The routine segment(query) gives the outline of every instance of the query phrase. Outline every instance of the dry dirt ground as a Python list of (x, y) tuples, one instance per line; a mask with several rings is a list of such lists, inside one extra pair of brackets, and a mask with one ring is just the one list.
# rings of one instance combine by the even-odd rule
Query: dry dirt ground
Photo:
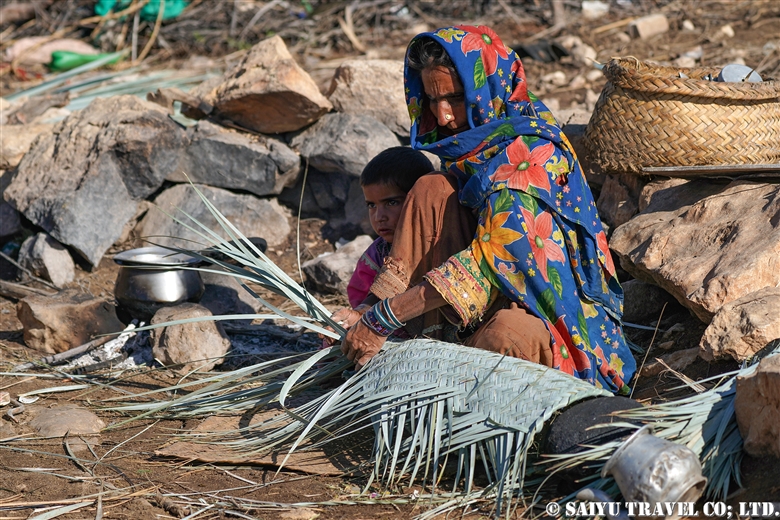
[[(320, 476), (286, 470), (277, 474), (274, 465), (219, 465), (160, 458), (154, 451), (171, 441), (171, 434), (195, 427), (199, 421), (141, 421), (107, 431), (90, 442), (92, 449), (77, 449), (78, 439), (36, 439), (27, 423), (35, 409), (71, 403), (97, 408), (105, 399), (118, 396), (117, 391), (94, 386), (90, 390), (47, 395), (28, 410), (17, 414), (18, 424), (6, 416), (0, 417), (0, 518), (17, 519), (32, 517), (36, 508), (92, 501), (90, 505), (58, 518), (175, 518), (192, 514), (219, 499), (228, 504), (200, 514), (198, 518), (410, 518), (429, 507), (425, 504), (313, 505), (302, 508), (285, 507), (281, 504), (350, 501), (366, 481), (363, 472), (346, 477)], [(761, 50), (768, 41), (780, 42), (780, 2), (744, 2), (687, 1), (668, 11), (674, 28), (669, 34), (647, 41), (624, 41), (613, 31), (593, 32), (600, 25), (618, 20), (614, 15), (593, 23), (579, 23), (569, 29), (598, 50), (600, 61), (613, 56), (635, 55), (641, 59), (671, 60), (699, 44), (704, 49), (703, 65), (719, 65), (741, 56), (752, 67), (764, 62), (768, 73), (778, 74), (780, 51), (766, 59)], [(24, 346), (15, 300), (0, 299), (0, 390), (16, 395), (41, 388), (70, 384), (64, 377), (47, 378), (6, 374), (15, 364), (42, 356)], [(780, 464), (771, 460), (745, 458), (742, 465), (744, 490), (734, 494), (729, 501), (779, 500)], [(682, 308), (672, 305), (656, 321), (662, 330), (680, 322), (685, 330), (675, 340), (675, 350), (696, 347), (705, 327)], [(174, 385), (179, 379), (165, 371), (123, 374), (118, 382), (105, 372), (92, 378), (131, 392)], [(638, 379), (633, 397), (648, 403), (682, 398), (679, 380), (669, 374)], [(117, 267), (107, 257), (92, 274), (80, 270), (74, 286), (95, 296), (111, 296)], [(302, 261), (333, 248), (319, 233), (323, 223), (313, 220), (301, 224)], [(583, 68), (572, 63), (548, 64), (526, 61), (526, 73), (532, 85), (544, 74), (561, 68), (570, 77)], [(735, 369), (735, 364), (697, 361), (684, 372), (694, 380)], [(294, 241), (270, 254), (291, 275), (297, 274), (297, 255)], [(585, 89), (560, 88), (545, 95), (559, 98), (561, 107), (585, 102)], [(506, 18), (493, 24), (508, 44), (520, 40), (528, 33)], [(645, 349), (659, 341), (652, 331), (626, 329), (631, 340)], [(737, 35), (728, 42), (711, 37), (719, 28), (730, 22)], [(405, 500), (414, 490), (405, 487), (383, 498)], [(683, 19), (691, 19), (698, 30), (685, 32), (678, 30)], [(343, 297), (324, 297), (325, 303), (333, 308), (346, 303)], [(370, 451), (370, 441), (350, 448), (360, 456)], [(121, 418), (108, 412), (99, 412), (108, 425)], [(83, 497), (118, 488), (99, 501)], [(253, 503), (257, 510), (242, 513), (238, 506)], [(473, 515), (488, 515), (491, 509), (487, 505)], [(387, 51), (388, 57), (398, 57), (399, 49)], [(553, 485), (548, 497), (557, 496)], [(0, 266), (4, 277), (8, 266)], [(651, 350), (649, 360), (659, 351)], [(591, 87), (598, 92), (600, 83)], [(52, 372), (34, 372), (51, 376)], [(193, 507), (183, 509), (184, 502)]]

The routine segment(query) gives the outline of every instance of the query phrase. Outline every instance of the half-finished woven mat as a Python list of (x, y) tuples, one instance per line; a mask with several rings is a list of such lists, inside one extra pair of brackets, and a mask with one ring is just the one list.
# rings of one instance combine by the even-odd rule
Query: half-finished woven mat
[[(590, 161), (606, 172), (629, 172), (640, 173), (643, 167), (733, 164), (768, 164), (780, 162), (780, 81), (766, 81), (759, 83), (728, 83), (702, 80), (708, 73), (717, 76), (720, 68), (704, 68), (684, 69), (652, 65), (633, 58), (615, 58), (605, 66), (604, 73), (608, 80), (602, 92), (586, 129), (584, 142)], [(689, 77), (680, 79), (680, 72)]]

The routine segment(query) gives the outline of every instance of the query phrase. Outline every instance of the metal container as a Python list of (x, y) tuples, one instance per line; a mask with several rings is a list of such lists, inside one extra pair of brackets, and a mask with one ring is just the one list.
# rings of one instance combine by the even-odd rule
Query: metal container
[(147, 320), (161, 307), (187, 301), (198, 301), (204, 292), (204, 285), (198, 271), (190, 269), (201, 261), (197, 258), (174, 252), (159, 246), (151, 246), (126, 251), (116, 255), (113, 260), (121, 266), (115, 284), (115, 296), (118, 302), (135, 316)]
[[(660, 502), (696, 502), (703, 493), (707, 480), (702, 474), (701, 464), (694, 452), (685, 446), (653, 436), (650, 424), (639, 429), (620, 446), (606, 463), (602, 470), (601, 477), (612, 475), (621, 491), (625, 502), (644, 502), (649, 503), (651, 510)], [(675, 514), (666, 518), (672, 520), (680, 517)]]

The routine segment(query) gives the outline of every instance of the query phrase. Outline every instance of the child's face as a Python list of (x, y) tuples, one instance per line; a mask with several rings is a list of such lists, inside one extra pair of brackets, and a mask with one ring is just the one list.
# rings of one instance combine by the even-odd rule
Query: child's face
[(369, 211), (370, 222), (374, 231), (388, 243), (392, 243), (394, 234), (404, 201), (406, 197), (406, 193), (396, 186), (389, 184), (373, 184), (362, 187), (367, 207)]

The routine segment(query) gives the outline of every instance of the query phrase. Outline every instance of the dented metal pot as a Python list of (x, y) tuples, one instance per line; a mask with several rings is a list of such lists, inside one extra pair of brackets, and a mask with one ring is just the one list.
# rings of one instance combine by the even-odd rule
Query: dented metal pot
[[(649, 504), (651, 511), (658, 504), (666, 502), (696, 502), (703, 493), (707, 480), (702, 474), (701, 464), (694, 452), (684, 445), (674, 443), (652, 435), (651, 425), (645, 425), (628, 438), (613, 454), (603, 467), (601, 477), (612, 475), (618, 485), (625, 502), (643, 502)], [(674, 514), (665, 518), (672, 520), (680, 517)]]
[(114, 260), (120, 267), (115, 286), (115, 296), (119, 304), (127, 309), (132, 315), (147, 320), (161, 307), (187, 301), (198, 301), (203, 294), (204, 286), (198, 271), (190, 269), (200, 263), (199, 259), (157, 246), (151, 246), (126, 251), (115, 255)]

